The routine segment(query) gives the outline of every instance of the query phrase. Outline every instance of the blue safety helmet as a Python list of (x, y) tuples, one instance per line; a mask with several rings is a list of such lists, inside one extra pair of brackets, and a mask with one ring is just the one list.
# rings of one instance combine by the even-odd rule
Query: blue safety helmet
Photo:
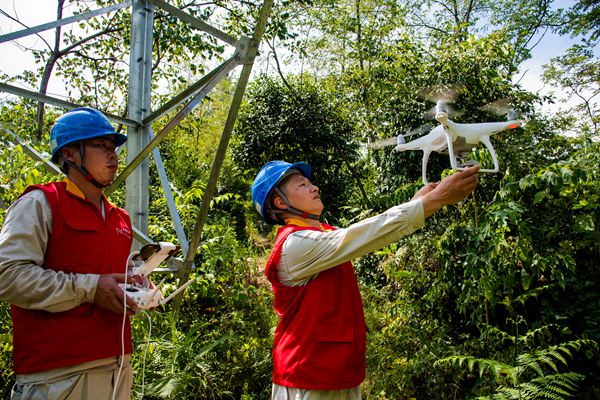
[(70, 110), (57, 119), (51, 130), (50, 138), (50, 142), (52, 154), (51, 160), (55, 163), (58, 161), (61, 149), (67, 145), (75, 143), (80, 141), (108, 135), (113, 135), (117, 147), (125, 143), (127, 137), (121, 133), (117, 133), (106, 116), (101, 112), (95, 109), (87, 107), (83, 107)]
[(252, 198), (254, 206), (265, 221), (270, 224), (278, 224), (279, 222), (272, 217), (268, 211), (270, 194), (277, 185), (290, 169), (294, 169), (299, 171), (302, 175), (311, 180), (313, 176), (312, 168), (309, 164), (302, 162), (292, 164), (284, 161), (270, 161), (261, 168), (256, 177), (252, 185)]

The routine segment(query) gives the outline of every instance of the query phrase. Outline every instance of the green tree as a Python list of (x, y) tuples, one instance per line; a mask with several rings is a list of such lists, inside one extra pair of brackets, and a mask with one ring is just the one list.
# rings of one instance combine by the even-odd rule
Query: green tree
[(544, 71), (542, 78), (544, 82), (567, 92), (571, 97), (560, 100), (566, 102), (575, 99), (578, 104), (560, 112), (560, 116), (571, 121), (572, 130), (589, 138), (596, 136), (600, 133), (600, 111), (596, 97), (600, 94), (600, 58), (594, 54), (594, 49), (584, 45), (575, 45), (568, 49), (564, 55), (552, 58), (549, 63), (544, 65)]
[(406, 35), (426, 45), (456, 45), (472, 36), (493, 36), (515, 48), (511, 62), (517, 64), (530, 57), (530, 51), (537, 44), (536, 35), (549, 27), (559, 24), (562, 10), (553, 10), (552, 1), (529, 0), (524, 2), (479, 0), (451, 1), (428, 0), (424, 1), (355, 0), (339, 1), (321, 0), (293, 8), (290, 13), (295, 19), (289, 21), (290, 30), (296, 34), (285, 44), (302, 60), (302, 64), (313, 65), (314, 74), (322, 75), (324, 71), (342, 72), (351, 67), (367, 68), (370, 61), (380, 59), (382, 47), (395, 43)]
[(558, 26), (557, 31), (563, 34), (570, 34), (571, 36), (588, 35), (586, 39), (588, 40), (590, 45), (597, 44), (600, 39), (600, 2), (597, 0), (579, 0), (569, 9), (563, 13), (563, 23)]
[(323, 190), (323, 199), (330, 213), (335, 213), (345, 206), (349, 195), (360, 182), (360, 176), (355, 167), (358, 157), (358, 146), (354, 140), (353, 126), (348, 116), (341, 107), (330, 105), (326, 94), (319, 90), (315, 83), (304, 81), (293, 82), (292, 91), (284, 85), (263, 75), (254, 84), (248, 95), (247, 104), (241, 112), (235, 131), (233, 151), (233, 158), (238, 167), (247, 173), (248, 178), (252, 178), (265, 163), (272, 160), (303, 161), (308, 162), (314, 168), (316, 181)]
[[(129, 69), (129, 53), (131, 45), (131, 7), (120, 10), (54, 29), (54, 43), (49, 43), (42, 39), (43, 47), (31, 50), (40, 66), (36, 72), (26, 71), (10, 80), (20, 80), (37, 87), (39, 93), (45, 94), (51, 80), (56, 77), (63, 80), (69, 100), (125, 116)], [(154, 95), (152, 105), (158, 105), (172, 94), (162, 88), (178, 86), (202, 75), (208, 68), (209, 62), (220, 61), (226, 46), (212, 36), (197, 29), (158, 7), (154, 7), (152, 76)], [(260, 9), (259, 5), (234, 1), (207, 3), (176, 0), (170, 4), (203, 21), (224, 25), (226, 30), (233, 31), (237, 30), (250, 31), (256, 19), (251, 17)], [(57, 19), (65, 18), (67, 8), (71, 14), (80, 14), (114, 4), (108, 0), (83, 1), (77, 0), (68, 3), (63, 0), (56, 0)], [(44, 104), (40, 102), (36, 116), (38, 123), (36, 130), (38, 141), (43, 134)], [(2, 10), (3, 14), (23, 25), (16, 16), (12, 16), (8, 10)]]

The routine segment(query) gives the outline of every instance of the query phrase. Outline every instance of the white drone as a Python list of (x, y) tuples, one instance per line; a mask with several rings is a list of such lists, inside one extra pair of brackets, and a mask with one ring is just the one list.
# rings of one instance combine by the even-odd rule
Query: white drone
[[(483, 168), (478, 172), (495, 173), (499, 171), (499, 166), (496, 154), (489, 137), (507, 129), (514, 129), (520, 126), (522, 121), (516, 119), (516, 112), (504, 105), (502, 100), (480, 108), (488, 111), (507, 114), (507, 121), (503, 122), (477, 123), (462, 124), (456, 123), (449, 119), (448, 115), (451, 110), (448, 104), (453, 101), (461, 87), (453, 86), (437, 86), (420, 92), (421, 96), (436, 103), (436, 108), (432, 109), (434, 118), (441, 124), (434, 128), (426, 135), (408, 142), (404, 139), (431, 129), (431, 125), (425, 125), (404, 135), (400, 134), (396, 137), (373, 143), (371, 148), (380, 148), (391, 145), (396, 145), (394, 151), (423, 150), (422, 171), (423, 184), (427, 184), (427, 170), (428, 158), (433, 151), (443, 154), (449, 154), (451, 168), (455, 170), (464, 170), (466, 166), (474, 164), (474, 162), (463, 162), (464, 158), (468, 155), (479, 142), (484, 144), (492, 156), (494, 168)], [(460, 165), (456, 159), (462, 160)]]

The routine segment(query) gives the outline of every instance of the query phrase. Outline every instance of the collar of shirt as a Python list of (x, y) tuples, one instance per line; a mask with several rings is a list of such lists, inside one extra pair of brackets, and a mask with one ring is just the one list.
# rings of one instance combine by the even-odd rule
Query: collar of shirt
[[(286, 225), (293, 225), (302, 227), (306, 227), (313, 226), (306, 223), (306, 222), (296, 218), (291, 217), (289, 218), (285, 218), (284, 222), (285, 222)], [(320, 224), (320, 230), (323, 231), (330, 231), (331, 229), (326, 228), (323, 224)]]
[[(76, 196), (82, 199), (85, 199), (85, 196), (79, 187), (73, 182), (68, 178), (65, 178), (64, 181), (66, 184), (66, 190)], [(102, 195), (105, 204), (106, 204), (111, 208), (116, 206), (108, 200), (108, 199), (103, 192)]]

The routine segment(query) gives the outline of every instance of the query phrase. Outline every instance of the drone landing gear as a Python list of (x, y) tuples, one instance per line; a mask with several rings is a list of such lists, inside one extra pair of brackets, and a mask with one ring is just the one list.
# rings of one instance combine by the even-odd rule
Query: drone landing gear
[[(448, 141), (448, 149), (452, 169), (461, 171), (473, 165), (479, 165), (479, 162), (472, 159), (463, 161), (469, 153), (463, 149), (454, 149), (452, 138), (447, 131), (446, 133)], [(479, 141), (483, 143), (488, 150), (492, 158), (494, 165), (494, 169), (486, 168), (479, 169), (479, 172), (488, 173), (495, 173), (499, 172), (499, 165), (497, 157), (490, 140), (489, 136), (480, 136)], [(456, 160), (460, 160), (460, 163)]]

